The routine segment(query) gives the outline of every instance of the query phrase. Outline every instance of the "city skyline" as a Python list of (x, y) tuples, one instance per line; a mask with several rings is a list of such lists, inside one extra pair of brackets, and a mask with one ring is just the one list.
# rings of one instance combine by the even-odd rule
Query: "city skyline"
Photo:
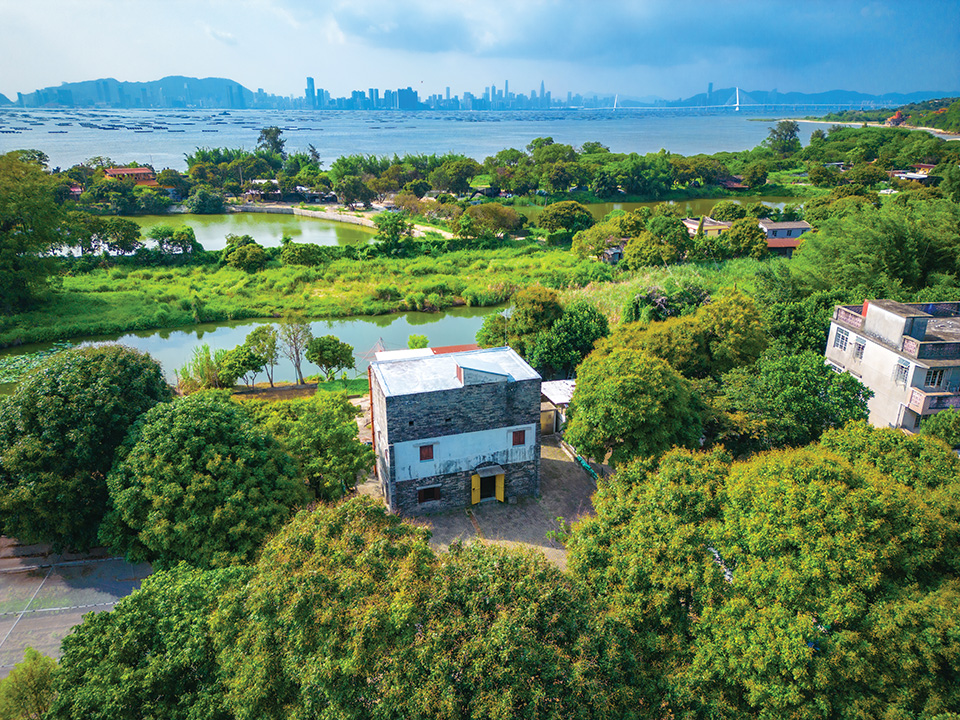
[(305, 77), (306, 86), (299, 97), (275, 95), (261, 88), (254, 91), (226, 78), (195, 78), (171, 76), (148, 82), (122, 82), (109, 78), (50, 86), (4, 101), (23, 108), (151, 108), (341, 110), (380, 110), (501, 111), (614, 108), (661, 108), (738, 109), (745, 107), (776, 109), (807, 107), (825, 109), (891, 107), (950, 95), (949, 90), (922, 91), (905, 94), (870, 95), (847, 90), (839, 90), (816, 94), (747, 89), (738, 87), (716, 88), (710, 81), (704, 91), (690, 97), (670, 100), (653, 97), (639, 98), (615, 93), (586, 95), (567, 91), (566, 97), (555, 97), (541, 79), (539, 90), (532, 88), (529, 93), (511, 91), (509, 79), (504, 79), (500, 88), (495, 81), (476, 93), (468, 89), (454, 94), (448, 84), (442, 92), (422, 97), (411, 87), (381, 90), (377, 87), (353, 90), (348, 95), (337, 97), (318, 85), (313, 77)]
[(163, 4), (131, 3), (120, 0), (89, 0), (81, 4), (64, 0), (0, 0), (3, 25), (0, 31), (0, 92), (10, 97), (63, 82), (102, 78), (132, 81), (175, 75), (232, 78), (248, 88), (264, 88), (283, 96), (302, 96), (307, 74), (334, 96), (347, 96), (358, 87), (410, 87), (422, 97), (444, 95), (447, 86), (469, 89), (479, 76), (508, 78), (516, 94), (538, 90), (541, 80), (561, 99), (569, 92), (679, 98), (703, 91), (709, 81), (720, 87), (784, 88), (809, 93), (842, 88), (875, 94), (960, 88), (960, 4), (943, 0), (912, 2), (874, 1), (829, 3), (746, 0), (737, 4), (684, 0), (669, 3), (614, 1), (596, 6), (561, 0), (475, 5), (433, 2), (266, 0), (171, 0)]

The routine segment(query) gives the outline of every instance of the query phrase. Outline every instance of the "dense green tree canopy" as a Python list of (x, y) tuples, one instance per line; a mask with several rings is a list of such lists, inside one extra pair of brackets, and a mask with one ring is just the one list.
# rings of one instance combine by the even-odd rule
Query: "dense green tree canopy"
[(55, 696), (54, 685), (54, 674), (58, 665), (55, 660), (40, 653), (31, 647), (26, 647), (22, 662), (16, 664), (5, 678), (0, 679), (0, 720), (38, 720), (44, 716)]
[(593, 216), (586, 207), (576, 201), (561, 201), (547, 206), (537, 219), (537, 224), (541, 227), (553, 232), (562, 231), (577, 232), (588, 228), (594, 224)]
[(563, 315), (563, 308), (555, 291), (538, 285), (532, 285), (517, 291), (512, 298), (513, 304), (509, 318), (499, 314), (487, 316), (476, 336), (477, 342), (483, 347), (496, 347), (508, 345), (525, 357), (528, 347), (538, 333), (547, 331)]
[(921, 430), (924, 435), (940, 439), (952, 447), (960, 446), (960, 410), (952, 409), (946, 409), (926, 418), (922, 423)]
[(609, 327), (607, 319), (601, 312), (587, 302), (581, 300), (572, 303), (564, 309), (562, 314), (552, 325), (549, 330), (541, 331), (535, 335), (527, 350), (527, 359), (544, 378), (557, 376), (570, 377), (576, 368), (593, 349), (595, 342), (609, 334)]
[(65, 231), (64, 244), (80, 250), (81, 254), (101, 254), (105, 252), (117, 254), (133, 253), (142, 246), (140, 227), (134, 222), (123, 218), (106, 216), (97, 216), (84, 212), (71, 212)]
[[(252, 579), (225, 602), (214, 623), (228, 688), (227, 705), (239, 720), (322, 717), (458, 720), (462, 718), (629, 718), (638, 700), (624, 681), (634, 659), (622, 653), (607, 626), (591, 613), (589, 600), (569, 579), (539, 556), (476, 544), (438, 557), (427, 545), (427, 531), (403, 523), (367, 498), (354, 498), (334, 507), (324, 506), (298, 515), (265, 548)], [(642, 677), (645, 671), (638, 663), (630, 677)]]
[(21, 381), (12, 397), (0, 405), (0, 531), (25, 543), (50, 542), (56, 548), (87, 549), (96, 545), (97, 531), (107, 505), (106, 476), (113, 464), (115, 451), (136, 419), (156, 404), (169, 399), (171, 393), (158, 364), (147, 355), (119, 346), (75, 348), (55, 355)]
[(943, 445), (858, 423), (825, 434), (821, 446), (767, 454), (733, 465), (722, 453), (694, 454), (677, 451), (666, 456), (656, 470), (640, 462), (630, 466), (601, 487), (595, 501), (597, 516), (575, 526), (570, 546), (571, 571), (586, 582), (611, 615), (630, 626), (630, 643), (658, 669), (669, 714), (679, 717), (784, 718), (936, 717), (957, 708), (960, 697), (956, 674), (960, 635), (956, 631), (958, 583), (958, 460)]
[(358, 202), (368, 207), (376, 194), (365, 184), (361, 178), (357, 176), (349, 175), (340, 178), (333, 187), (341, 203), (352, 207)]
[[(665, 265), (675, 262), (681, 257), (681, 249), (667, 239), (660, 237), (648, 231), (644, 231), (635, 237), (631, 238), (624, 248), (624, 261), (629, 269), (636, 270), (647, 266)], [(684, 245), (686, 245), (686, 238), (684, 238)]]
[(722, 377), (720, 394), (714, 403), (726, 416), (720, 423), (726, 426), (720, 432), (719, 441), (740, 454), (775, 448), (805, 445), (816, 441), (826, 429), (842, 426), (852, 420), (866, 420), (869, 414), (867, 403), (874, 393), (849, 373), (837, 373), (824, 363), (822, 354), (806, 352), (796, 355), (766, 354), (753, 366), (736, 368)]
[(780, 120), (775, 127), (770, 127), (768, 137), (764, 144), (771, 149), (782, 156), (785, 156), (801, 149), (801, 144), (799, 140), (799, 126), (797, 122), (790, 120)]
[(960, 242), (960, 206), (945, 200), (915, 200), (898, 197), (895, 201), (885, 203), (879, 209), (867, 204), (856, 212), (822, 221), (816, 234), (802, 244), (796, 255), (797, 269), (813, 289), (845, 289), (853, 291), (862, 298), (897, 296), (901, 288), (915, 290), (929, 284), (937, 274), (960, 275), (960, 255), (956, 252)]
[(565, 439), (582, 454), (601, 462), (610, 453), (610, 463), (618, 466), (638, 457), (659, 456), (674, 446), (693, 447), (699, 443), (702, 427), (702, 409), (687, 381), (664, 361), (644, 351), (618, 348), (608, 354), (593, 352), (580, 366), (577, 373), (577, 384), (571, 404)]
[(318, 366), (328, 381), (333, 379), (338, 371), (355, 368), (354, 350), (352, 346), (339, 340), (336, 336), (327, 335), (311, 339), (307, 345), (305, 355), (308, 361)]
[(17, 152), (0, 155), (0, 313), (8, 314), (26, 307), (35, 302), (46, 285), (47, 278), (54, 268), (47, 254), (61, 243), (60, 226), (64, 216), (55, 199), (57, 181), (46, 173), (38, 163), (22, 161)]
[(206, 185), (201, 184), (194, 187), (184, 204), (189, 209), (191, 213), (200, 214), (218, 214), (224, 212), (224, 196), (219, 192)]
[(274, 438), (259, 430), (245, 410), (235, 403), (206, 393), (199, 393), (175, 402), (161, 405), (146, 413), (129, 436), (107, 481), (110, 490), (111, 510), (104, 522), (100, 537), (112, 547), (124, 551), (132, 561), (149, 561), (160, 567), (171, 567), (182, 560), (202, 568), (222, 567), (252, 561), (265, 539), (289, 518), (293, 508), (308, 498), (293, 461)]
[(83, 622), (64, 639), (61, 663), (56, 675), (57, 697), (47, 717), (56, 720), (230, 720), (234, 717), (223, 705), (224, 692), (208, 622), (222, 596), (245, 581), (251, 573), (245, 567), (203, 571), (182, 564), (166, 572), (158, 572), (145, 579), (140, 589), (119, 602), (110, 612), (85, 614)]
[(221, 264), (229, 265), (249, 273), (253, 273), (262, 270), (268, 261), (264, 248), (256, 242), (252, 236), (248, 235), (239, 236), (231, 233), (226, 236), (226, 245), (221, 254)]
[(502, 236), (519, 231), (525, 223), (525, 218), (512, 208), (494, 202), (478, 204), (466, 208), (464, 215), (472, 220), (472, 236), (478, 236), (486, 232), (496, 236)]
[(373, 461), (372, 448), (359, 440), (356, 421), (361, 412), (344, 394), (319, 391), (310, 398), (279, 402), (251, 401), (244, 404), (251, 412), (259, 425), (278, 440), (283, 448), (297, 461), (300, 474), (319, 499), (335, 500), (354, 487), (358, 475), (369, 470)]
[(766, 234), (759, 226), (756, 218), (747, 217), (733, 222), (729, 230), (723, 233), (721, 240), (726, 246), (731, 257), (751, 257), (759, 260), (766, 255), (768, 250)]
[(698, 308), (694, 314), (668, 318), (664, 322), (642, 323), (626, 323), (618, 326), (608, 339), (598, 344), (598, 351), (606, 352), (621, 348), (641, 349), (667, 361), (678, 371), (689, 378), (717, 377), (736, 367), (750, 364), (760, 356), (768, 343), (756, 303), (741, 293), (733, 292)]

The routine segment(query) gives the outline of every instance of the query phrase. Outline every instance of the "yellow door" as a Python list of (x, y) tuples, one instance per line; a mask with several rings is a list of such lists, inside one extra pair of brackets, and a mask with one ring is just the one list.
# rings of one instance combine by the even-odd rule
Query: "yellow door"
[(475, 473), (472, 477), (472, 504), (476, 504), (480, 502), (480, 476)]
[(497, 474), (496, 477), (496, 496), (499, 502), (504, 502), (504, 492), (505, 478), (504, 474)]

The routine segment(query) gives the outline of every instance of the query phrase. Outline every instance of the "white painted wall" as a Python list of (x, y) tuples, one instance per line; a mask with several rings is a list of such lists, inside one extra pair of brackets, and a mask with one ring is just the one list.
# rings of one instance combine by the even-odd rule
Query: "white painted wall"
[[(482, 464), (507, 464), (535, 460), (536, 425), (530, 424), (494, 429), (397, 443), (393, 445), (396, 481), (418, 479), (450, 473), (470, 471)], [(434, 445), (434, 458), (430, 461), (420, 461), (420, 449), (422, 445)], [(526, 430), (526, 443), (522, 446), (512, 446), (514, 430)]]
[[(925, 387), (927, 368), (908, 358), (902, 358), (911, 362), (905, 383), (895, 383), (893, 370), (902, 356), (864, 335), (859, 335), (856, 331), (850, 330), (846, 352), (834, 346), (836, 334), (839, 327), (836, 323), (831, 323), (826, 355), (828, 361), (853, 375), (874, 392), (874, 396), (868, 403), (870, 423), (878, 427), (904, 427), (913, 430), (917, 414), (908, 408), (912, 387), (933, 390)], [(939, 390), (955, 384), (957, 368), (947, 367), (944, 374), (944, 381)], [(859, 338), (866, 344), (862, 359), (855, 358), (855, 345)]]

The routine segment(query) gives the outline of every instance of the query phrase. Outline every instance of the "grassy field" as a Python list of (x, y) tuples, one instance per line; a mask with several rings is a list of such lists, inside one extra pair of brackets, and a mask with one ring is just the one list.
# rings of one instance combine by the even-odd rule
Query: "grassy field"
[(670, 288), (690, 284), (699, 286), (712, 294), (725, 289), (737, 289), (751, 295), (754, 290), (756, 273), (767, 261), (760, 261), (748, 258), (741, 258), (718, 263), (692, 263), (644, 268), (612, 283), (596, 283), (580, 288), (571, 288), (560, 293), (563, 304), (581, 299), (591, 303), (607, 316), (611, 323), (619, 322), (623, 306), (637, 294), (645, 294), (651, 287)]
[(323, 267), (275, 266), (253, 274), (228, 267), (112, 268), (61, 277), (62, 284), (43, 305), (31, 312), (0, 318), (0, 345), (60, 340), (82, 336), (174, 327), (193, 323), (276, 317), (293, 310), (311, 318), (385, 314), (398, 311), (441, 309), (457, 305), (488, 306), (504, 303), (516, 289), (536, 282), (552, 287), (582, 286), (610, 274), (609, 268), (590, 261), (580, 261), (568, 251), (531, 244), (522, 247), (452, 252), (437, 256), (407, 259), (337, 260)]

